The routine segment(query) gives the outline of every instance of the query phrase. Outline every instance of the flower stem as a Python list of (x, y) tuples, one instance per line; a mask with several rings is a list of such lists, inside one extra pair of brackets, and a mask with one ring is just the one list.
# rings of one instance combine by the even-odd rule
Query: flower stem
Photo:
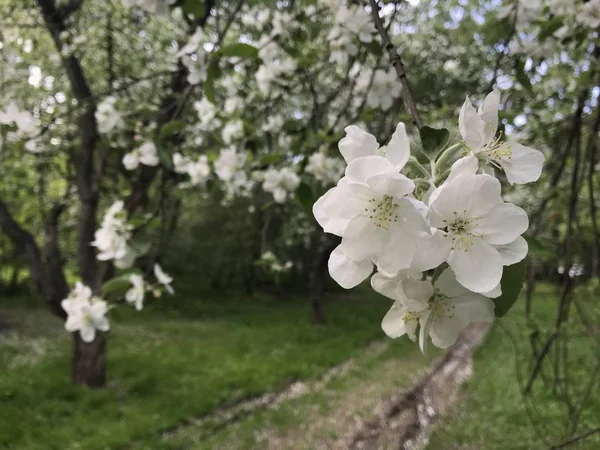
[(427, 179), (431, 179), (431, 175), (429, 171), (420, 163), (418, 161), (414, 156), (411, 156), (408, 161), (409, 164), (411, 164), (419, 170)]

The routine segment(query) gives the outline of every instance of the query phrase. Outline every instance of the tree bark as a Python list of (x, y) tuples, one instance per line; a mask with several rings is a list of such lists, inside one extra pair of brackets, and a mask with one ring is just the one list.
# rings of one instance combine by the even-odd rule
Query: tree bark
[(104, 333), (97, 332), (94, 342), (88, 343), (83, 342), (78, 332), (73, 334), (73, 356), (71, 370), (73, 383), (84, 385), (91, 388), (99, 388), (104, 387), (106, 380), (106, 337)]

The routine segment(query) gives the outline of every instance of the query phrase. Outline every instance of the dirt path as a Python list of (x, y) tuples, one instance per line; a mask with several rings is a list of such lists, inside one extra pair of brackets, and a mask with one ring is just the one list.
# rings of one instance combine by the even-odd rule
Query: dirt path
[(311, 382), (295, 382), (278, 392), (270, 393), (221, 408), (204, 417), (192, 420), (175, 429), (163, 433), (163, 439), (183, 449), (288, 449), (364, 449), (368, 450), (391, 449), (412, 450), (425, 448), (432, 425), (455, 401), (461, 384), (472, 375), (472, 355), (483, 340), (488, 329), (487, 325), (473, 325), (466, 330), (453, 347), (429, 364), (418, 352), (417, 345), (400, 356), (390, 340), (370, 344), (359, 360), (350, 360), (330, 370), (322, 377)]

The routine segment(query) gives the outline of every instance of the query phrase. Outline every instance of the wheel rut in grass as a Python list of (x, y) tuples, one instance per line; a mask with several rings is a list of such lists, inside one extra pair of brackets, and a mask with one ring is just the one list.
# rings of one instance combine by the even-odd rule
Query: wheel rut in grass
[(337, 443), (336, 448), (369, 450), (388, 449), (413, 450), (424, 448), (427, 444), (432, 426), (440, 416), (442, 416), (457, 399), (461, 384), (473, 375), (473, 354), (482, 343), (489, 328), (489, 324), (473, 324), (461, 334), (455, 345), (434, 361), (422, 377), (409, 389), (385, 399), (377, 406), (374, 419), (364, 424), (359, 430), (349, 433), (348, 437)]

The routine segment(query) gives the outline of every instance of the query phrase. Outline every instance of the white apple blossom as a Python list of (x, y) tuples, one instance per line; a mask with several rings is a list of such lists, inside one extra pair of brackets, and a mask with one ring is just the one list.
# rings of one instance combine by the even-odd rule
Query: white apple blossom
[(133, 151), (124, 155), (122, 162), (126, 170), (136, 170), (140, 164), (148, 166), (157, 166), (160, 162), (155, 144), (150, 141), (146, 141), (139, 147)]
[(579, 23), (589, 28), (594, 29), (600, 28), (600, 0), (590, 0), (582, 5), (580, 10), (577, 14), (576, 18)]
[(228, 145), (234, 141), (243, 137), (244, 130), (243, 129), (243, 122), (240, 120), (236, 120), (227, 122), (222, 131), (221, 134), (223, 141)]
[(179, 187), (184, 187), (189, 185), (194, 186), (204, 185), (210, 176), (210, 167), (207, 155), (200, 155), (198, 159), (195, 161), (188, 157), (177, 152), (173, 154), (173, 159), (174, 171), (181, 174), (185, 174), (189, 175), (189, 183), (184, 183)]
[(536, 181), (540, 176), (545, 156), (539, 151), (522, 145), (518, 143), (512, 143), (504, 141), (499, 137), (495, 137), (498, 124), (498, 113), (500, 98), (500, 91), (494, 90), (485, 98), (478, 111), (476, 111), (467, 96), (459, 115), (459, 127), (460, 133), (469, 152), (467, 157), (472, 161), (468, 163), (462, 160), (461, 164), (478, 165), (486, 173), (493, 175), (495, 167), (502, 168), (510, 184), (522, 184)]
[(110, 96), (105, 98), (102, 102), (98, 104), (95, 112), (95, 116), (98, 126), (98, 131), (103, 134), (106, 134), (123, 127), (124, 123), (121, 115), (115, 107), (116, 97)]
[(324, 186), (332, 185), (339, 180), (345, 169), (345, 163), (339, 158), (334, 158), (326, 156), (322, 151), (309, 155), (308, 162), (305, 168), (305, 172), (312, 174), (316, 180), (320, 182)]
[(397, 126), (387, 146), (379, 146), (376, 138), (356, 125), (351, 125), (345, 128), (346, 136), (340, 140), (338, 145), (340, 152), (348, 164), (357, 158), (373, 155), (378, 155), (384, 157), (390, 161), (398, 171), (402, 170), (410, 156), (410, 142), (403, 123), (401, 121)]
[(144, 280), (142, 276), (137, 274), (133, 274), (129, 276), (129, 280), (132, 286), (125, 294), (125, 298), (128, 303), (134, 304), (135, 308), (139, 311), (143, 309), (143, 304), (145, 293), (145, 284)]
[(205, 129), (209, 131), (221, 125), (221, 121), (217, 118), (217, 111), (216, 106), (205, 97), (198, 101), (194, 102), (194, 108), (197, 112), (200, 123), (203, 127)]
[(329, 263), (330, 275), (344, 288), (354, 287), (366, 278), (372, 271), (372, 262), (387, 273), (394, 273), (410, 267), (416, 251), (418, 242), (429, 233), (429, 226), (417, 206), (420, 202), (407, 196), (414, 191), (414, 183), (399, 172), (398, 168), (387, 159), (381, 156), (367, 156), (353, 159), (346, 169), (344, 178), (316, 202), (313, 208), (315, 218), (325, 231), (342, 237), (342, 243), (332, 254)]
[(93, 296), (90, 288), (78, 282), (69, 294), (67, 298), (61, 301), (61, 306), (67, 314), (67, 319), (65, 323), (65, 329), (69, 332), (74, 332), (78, 331), (83, 341), (89, 343), (95, 339), (96, 334), (96, 330), (104, 332), (109, 331), (110, 327), (109, 322), (106, 316), (108, 309), (107, 303), (98, 297)]
[(521, 208), (503, 201), (500, 194), (501, 186), (497, 179), (485, 174), (464, 174), (449, 179), (432, 193), (429, 201), (431, 225), (445, 232), (435, 241), (438, 245), (434, 251), (439, 255), (443, 255), (455, 274), (458, 281), (469, 290), (480, 293), (486, 293), (497, 287), (501, 279), (504, 265), (511, 265), (523, 259), (527, 252), (527, 244), (521, 236), (528, 228), (527, 214)]
[(367, 105), (372, 108), (380, 108), (385, 111), (389, 110), (392, 106), (395, 99), (399, 98), (402, 90), (402, 86), (395, 71), (391, 70), (386, 71), (378, 69), (372, 73), (369, 71), (362, 71), (359, 76), (356, 83), (356, 87), (359, 92), (367, 92)]
[(285, 202), (289, 194), (294, 192), (300, 183), (300, 179), (293, 169), (288, 167), (284, 167), (279, 170), (272, 168), (266, 171), (264, 175), (264, 180), (262, 186), (264, 191), (272, 193), (275, 201), (276, 202), (281, 204)]
[(173, 278), (164, 272), (159, 264), (154, 264), (153, 268), (154, 274), (158, 282), (163, 285), (169, 294), (173, 295), (175, 291), (171, 285)]
[(107, 211), (103, 218), (100, 229), (95, 232), (95, 240), (90, 244), (97, 248), (99, 252), (96, 258), (101, 261), (115, 260), (115, 264), (120, 268), (126, 268), (132, 265), (136, 255), (135, 251), (129, 246), (128, 241), (131, 238), (132, 226), (126, 222), (126, 214), (123, 201), (116, 201)]
[(457, 282), (452, 270), (447, 267), (433, 283), (427, 280), (422, 280), (413, 274), (404, 272), (394, 277), (390, 277), (377, 273), (370, 279), (374, 290), (396, 301), (382, 321), (382, 328), (389, 337), (396, 338), (406, 334), (414, 342), (417, 337), (417, 328), (419, 328), (419, 345), (424, 354), (430, 337), (435, 347), (446, 348), (455, 343), (461, 331), (470, 323), (489, 323), (494, 321), (494, 303), (490, 298), (470, 291)]
[(40, 140), (41, 130), (37, 125), (33, 116), (29, 111), (20, 111), (15, 102), (10, 102), (4, 110), (0, 110), (0, 125), (16, 126), (17, 130), (8, 133), (7, 137), (9, 141), (25, 141), (25, 149), (33, 153), (38, 153), (44, 150), (38, 146)]

